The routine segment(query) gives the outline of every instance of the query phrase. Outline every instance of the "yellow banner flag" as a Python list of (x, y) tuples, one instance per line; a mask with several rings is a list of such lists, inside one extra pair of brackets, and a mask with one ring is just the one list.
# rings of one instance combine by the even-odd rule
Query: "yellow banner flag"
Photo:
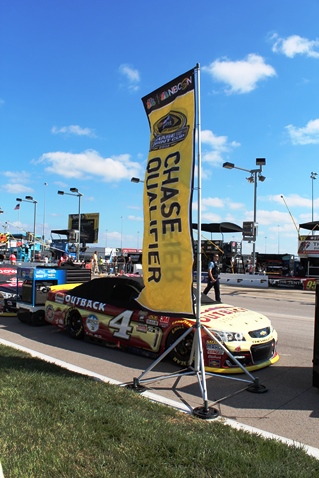
[(144, 228), (142, 269), (145, 287), (138, 298), (139, 303), (150, 310), (172, 315), (193, 316), (194, 310), (192, 286), (193, 282), (193, 249), (191, 211), (193, 184), (195, 119), (195, 98), (194, 69), (170, 82), (142, 99), (150, 125), (150, 146), (144, 182)]

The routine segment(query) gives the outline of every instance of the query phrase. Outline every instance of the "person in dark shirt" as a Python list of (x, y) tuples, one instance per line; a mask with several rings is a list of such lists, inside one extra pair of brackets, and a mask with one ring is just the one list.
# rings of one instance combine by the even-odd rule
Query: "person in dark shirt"
[(214, 254), (213, 259), (213, 260), (209, 262), (208, 269), (208, 282), (206, 287), (203, 292), (206, 296), (212, 288), (213, 286), (214, 288), (215, 294), (215, 298), (216, 302), (221, 302), (220, 291), (220, 286), (219, 275), (220, 271), (219, 264), (218, 265), (219, 258), (218, 254)]

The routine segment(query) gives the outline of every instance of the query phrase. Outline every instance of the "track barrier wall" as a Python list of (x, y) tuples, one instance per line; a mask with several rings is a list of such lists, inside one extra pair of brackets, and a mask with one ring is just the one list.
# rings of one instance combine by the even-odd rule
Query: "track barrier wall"
[[(249, 287), (258, 288), (268, 288), (268, 277), (264, 275), (240, 274), (234, 274), (220, 273), (220, 283), (223, 284), (235, 286)], [(202, 272), (201, 277), (201, 283), (207, 283), (207, 279), (208, 273), (206, 272)], [(198, 280), (197, 279), (197, 274), (198, 273), (194, 272), (194, 281)]]

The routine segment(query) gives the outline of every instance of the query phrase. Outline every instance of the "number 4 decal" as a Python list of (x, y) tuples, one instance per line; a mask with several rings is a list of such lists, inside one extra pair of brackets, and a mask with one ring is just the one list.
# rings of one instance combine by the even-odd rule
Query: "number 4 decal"
[(113, 333), (113, 336), (124, 339), (128, 339), (130, 338), (130, 334), (134, 328), (129, 325), (130, 324), (130, 320), (133, 313), (133, 311), (125, 310), (127, 311), (125, 311), (119, 315), (112, 318), (110, 322), (109, 323), (109, 327), (117, 330)]

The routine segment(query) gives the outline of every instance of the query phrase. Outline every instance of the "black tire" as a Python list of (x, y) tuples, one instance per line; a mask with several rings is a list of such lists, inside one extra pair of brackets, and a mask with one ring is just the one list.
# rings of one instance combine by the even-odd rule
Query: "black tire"
[(65, 319), (65, 329), (68, 335), (73, 338), (78, 339), (82, 339), (84, 336), (84, 330), (82, 318), (78, 310), (76, 309), (72, 309), (67, 312)]
[(30, 323), (34, 326), (41, 326), (46, 324), (45, 317), (45, 311), (43, 310), (39, 310), (31, 314)]
[[(186, 337), (175, 346), (169, 354), (169, 356), (173, 362), (183, 367), (189, 365), (189, 361), (191, 353), (193, 341), (193, 332), (190, 332)], [(170, 347), (174, 343), (186, 332), (187, 328), (183, 326), (177, 326), (172, 329), (167, 338), (166, 345), (166, 349)]]

